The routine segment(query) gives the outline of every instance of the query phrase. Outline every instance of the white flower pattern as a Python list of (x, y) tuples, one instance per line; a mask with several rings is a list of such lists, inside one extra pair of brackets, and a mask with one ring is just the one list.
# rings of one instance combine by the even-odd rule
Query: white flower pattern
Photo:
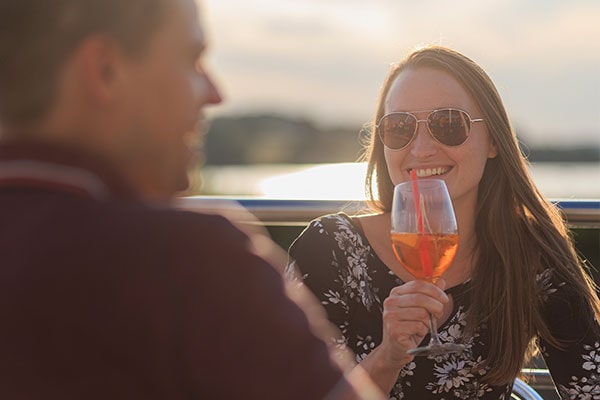
[(583, 349), (590, 352), (582, 355), (584, 362), (582, 366), (584, 370), (591, 371), (596, 374), (600, 374), (600, 342), (596, 342), (593, 346), (588, 345), (584, 345)]
[(584, 345), (583, 348), (587, 353), (581, 355), (583, 362), (581, 366), (584, 371), (589, 371), (591, 375), (585, 376), (572, 376), (568, 385), (559, 384), (559, 391), (562, 398), (576, 400), (600, 400), (600, 342), (596, 342), (592, 345)]
[[(293, 267), (300, 270), (305, 283), (321, 300), (331, 321), (339, 327), (344, 337), (342, 341), (355, 352), (357, 361), (361, 361), (381, 342), (382, 328), (382, 304), (392, 288), (403, 283), (379, 259), (360, 230), (346, 214), (340, 213), (323, 217), (312, 222), (290, 249), (290, 257)], [(455, 309), (449, 319), (439, 328), (441, 342), (455, 342), (464, 344), (467, 350), (460, 355), (448, 355), (433, 357), (418, 357), (404, 366), (389, 396), (390, 400), (413, 399), (510, 399), (511, 385), (492, 386), (482, 381), (489, 367), (483, 367), (489, 344), (489, 330), (485, 324), (480, 324), (472, 337), (465, 337), (466, 313), (469, 304), (467, 283), (449, 290), (455, 299)], [(591, 335), (578, 342), (578, 346), (566, 352), (556, 349), (540, 338), (542, 354), (549, 365), (560, 394), (565, 399), (583, 399), (600, 400), (600, 338)], [(547, 269), (536, 277), (543, 304), (549, 303), (566, 289), (564, 283), (555, 280), (551, 270)], [(329, 280), (317, 278), (325, 271), (333, 277)], [(574, 316), (574, 323), (590, 323)], [(302, 262), (309, 253), (311, 262)], [(574, 360), (573, 354), (580, 354), (579, 361)]]

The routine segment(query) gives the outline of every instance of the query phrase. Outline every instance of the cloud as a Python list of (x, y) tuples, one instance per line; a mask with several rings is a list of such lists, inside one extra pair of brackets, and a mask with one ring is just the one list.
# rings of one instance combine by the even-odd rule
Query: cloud
[(436, 0), (407, 1), (387, 0), (252, 0), (205, 0), (210, 38), (213, 43), (210, 58), (223, 83), (228, 100), (222, 111), (264, 108), (301, 113), (329, 122), (349, 122), (360, 124), (370, 119), (379, 88), (391, 62), (395, 62), (418, 43), (438, 43), (451, 46), (471, 57), (486, 69), (498, 86), (514, 119), (531, 133), (533, 141), (564, 140), (565, 133), (577, 129), (588, 141), (600, 136), (599, 112), (600, 108), (600, 25), (596, 21), (600, 11), (600, 2), (593, 0), (562, 1), (554, 0), (464, 0), (450, 4)]

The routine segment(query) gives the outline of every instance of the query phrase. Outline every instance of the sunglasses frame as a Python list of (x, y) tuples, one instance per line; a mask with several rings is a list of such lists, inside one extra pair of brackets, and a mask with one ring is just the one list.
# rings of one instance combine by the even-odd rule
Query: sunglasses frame
[[(469, 139), (470, 135), (471, 125), (476, 122), (483, 122), (484, 118), (478, 118), (472, 119), (469, 113), (464, 110), (456, 108), (440, 108), (440, 109), (416, 111), (411, 112), (399, 111), (392, 112), (385, 114), (379, 119), (378, 123), (375, 127), (379, 138), (385, 148), (391, 151), (397, 151), (402, 150), (409, 146), (414, 140), (417, 134), (419, 122), (426, 122), (428, 132), (433, 139), (433, 140), (442, 145), (448, 147), (457, 147), (462, 145)], [(464, 141), (456, 145), (447, 145), (438, 140), (431, 130), (428, 122), (431, 115), (441, 111), (457, 111), (462, 113), (467, 116), (470, 124), (465, 134), (466, 136)], [(386, 145), (380, 127), (384, 118), (395, 114), (411, 115), (416, 120), (415, 124), (415, 128), (409, 141), (403, 147), (397, 148), (392, 148)], [(425, 119), (419, 119), (414, 113), (423, 113), (427, 111), (428, 113)]]

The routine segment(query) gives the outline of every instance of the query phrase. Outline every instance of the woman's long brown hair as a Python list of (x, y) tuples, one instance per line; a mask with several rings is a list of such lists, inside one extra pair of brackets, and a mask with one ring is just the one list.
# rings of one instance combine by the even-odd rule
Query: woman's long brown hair
[(472, 333), (479, 324), (486, 323), (492, 333), (490, 352), (485, 364), (492, 367), (483, 379), (492, 384), (505, 384), (513, 381), (520, 373), (522, 367), (535, 351), (535, 339), (539, 336), (560, 347), (561, 343), (550, 331), (541, 314), (542, 295), (536, 282), (536, 275), (551, 267), (556, 278), (566, 282), (585, 298), (596, 318), (600, 321), (600, 305), (593, 282), (583, 267), (583, 263), (578, 257), (568, 230), (558, 208), (543, 197), (533, 182), (499, 94), (490, 78), (481, 67), (460, 53), (444, 47), (431, 46), (413, 52), (402, 61), (392, 67), (383, 85), (379, 98), (366, 154), (367, 165), (366, 191), (372, 209), (381, 212), (391, 211), (393, 184), (388, 173), (382, 144), (375, 131), (375, 125), (384, 114), (384, 104), (391, 86), (398, 74), (405, 69), (430, 68), (445, 71), (457, 79), (477, 103), (482, 112), (490, 138), (497, 148), (497, 157), (488, 159), (478, 190), (478, 205), (475, 211), (476, 255), (476, 267), (471, 278), (472, 283), (471, 296), (475, 299), (469, 307), (466, 334)]

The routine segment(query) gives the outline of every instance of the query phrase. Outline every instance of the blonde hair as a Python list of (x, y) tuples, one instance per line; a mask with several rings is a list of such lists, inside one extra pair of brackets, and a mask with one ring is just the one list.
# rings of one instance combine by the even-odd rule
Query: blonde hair
[(445, 71), (457, 79), (479, 106), (490, 137), (497, 149), (497, 157), (488, 160), (478, 189), (478, 204), (475, 214), (477, 243), (475, 252), (477, 265), (473, 274), (470, 295), (474, 299), (468, 311), (467, 334), (472, 333), (479, 324), (486, 323), (493, 334), (490, 338), (490, 352), (485, 364), (492, 367), (483, 379), (493, 384), (505, 384), (513, 381), (535, 350), (535, 340), (539, 335), (557, 347), (562, 345), (552, 334), (542, 315), (542, 293), (537, 289), (536, 276), (547, 268), (551, 268), (557, 279), (565, 281), (585, 298), (596, 320), (600, 320), (600, 305), (593, 282), (584, 269), (578, 257), (560, 212), (552, 203), (544, 199), (531, 178), (526, 161), (519, 149), (516, 135), (511, 126), (500, 96), (491, 80), (482, 68), (470, 59), (455, 51), (441, 46), (430, 46), (412, 52), (401, 62), (393, 65), (384, 82), (379, 97), (366, 153), (367, 167), (366, 190), (371, 208), (381, 213), (391, 210), (393, 187), (385, 162), (383, 146), (375, 131), (375, 125), (384, 114), (385, 101), (391, 86), (398, 75), (405, 69), (431, 68)]

